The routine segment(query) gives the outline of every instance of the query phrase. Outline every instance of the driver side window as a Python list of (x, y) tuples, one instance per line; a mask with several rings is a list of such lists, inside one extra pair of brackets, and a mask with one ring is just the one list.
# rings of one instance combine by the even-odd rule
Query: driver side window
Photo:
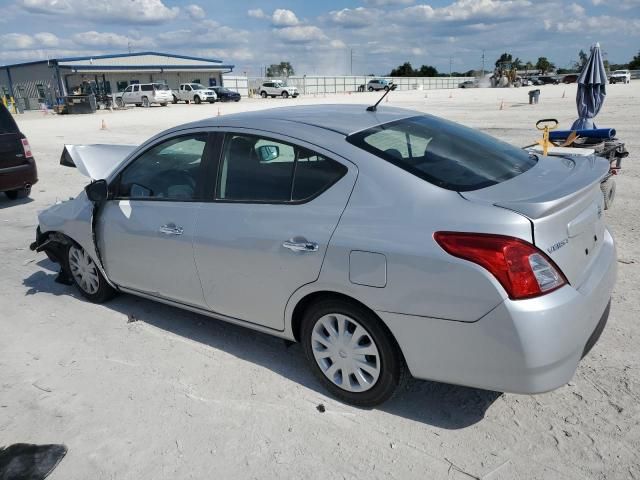
[(200, 168), (206, 145), (207, 135), (202, 134), (175, 137), (152, 147), (136, 159), (120, 174), (116, 197), (123, 199), (152, 199), (186, 201), (198, 199), (197, 188)]

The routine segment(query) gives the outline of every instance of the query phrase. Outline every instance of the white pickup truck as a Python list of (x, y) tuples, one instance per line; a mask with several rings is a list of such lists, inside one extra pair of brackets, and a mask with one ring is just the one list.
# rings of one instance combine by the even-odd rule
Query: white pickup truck
[(187, 103), (193, 102), (197, 104), (204, 102), (214, 103), (217, 99), (215, 91), (200, 84), (196, 83), (186, 83), (180, 85), (178, 90), (173, 90), (173, 104), (180, 102), (178, 101), (183, 101)]
[(613, 84), (618, 83), (622, 83), (629, 84), (631, 79), (631, 74), (629, 70), (616, 70), (610, 75), (609, 79), (609, 83)]

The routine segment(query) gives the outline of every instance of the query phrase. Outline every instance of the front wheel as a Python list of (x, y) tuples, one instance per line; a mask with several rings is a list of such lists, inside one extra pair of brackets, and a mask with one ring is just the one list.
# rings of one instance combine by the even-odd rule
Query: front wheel
[(194, 102), (197, 104), (200, 104), (201, 102), (201, 100), (199, 96), (195, 96), (194, 98)]
[(267, 97), (267, 93), (264, 91), (263, 90), (260, 94), (260, 96), (264, 99), (268, 98)]
[(287, 91), (283, 91), (281, 95), (282, 95), (282, 98), (286, 99), (290, 96), (289, 95)]
[(125, 105), (123, 99), (121, 98), (117, 98), (116, 100), (116, 104), (118, 108), (124, 108)]
[(314, 373), (331, 393), (345, 402), (362, 407), (372, 407), (380, 404), (391, 398), (406, 378), (406, 369), (402, 355), (391, 334), (374, 314), (362, 307), (340, 299), (328, 299), (311, 306), (305, 313), (301, 330), (301, 339), (307, 359)]
[(373, 87), (369, 87), (368, 90), (369, 92), (373, 92), (374, 91)]
[(93, 303), (102, 303), (108, 300), (114, 296), (116, 292), (106, 281), (104, 277), (93, 260), (83, 248), (73, 242), (68, 248), (67, 261), (68, 270), (70, 273), (74, 283), (82, 295)]
[(179, 103), (178, 102), (178, 100), (176, 96), (174, 94), (173, 96), (172, 103), (175, 104)]

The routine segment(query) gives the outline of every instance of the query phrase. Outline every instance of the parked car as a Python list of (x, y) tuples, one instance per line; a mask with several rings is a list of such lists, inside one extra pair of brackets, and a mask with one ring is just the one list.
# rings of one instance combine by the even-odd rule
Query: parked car
[(237, 92), (236, 92), (224, 87), (212, 87), (212, 89), (216, 94), (218, 100), (224, 102), (228, 101), (232, 101), (239, 102), (241, 99), (241, 95)]
[(60, 163), (76, 167), (93, 179), (79, 196), (40, 212), (33, 250), (42, 250), (62, 265), (61, 278), (70, 280), (89, 301), (104, 302), (118, 292), (131, 293), (301, 343), (312, 370), (334, 396), (358, 406), (374, 406), (389, 398), (409, 373), (415, 377), (505, 392), (534, 393), (555, 389), (570, 381), (581, 359), (595, 344), (607, 321), (617, 262), (614, 242), (605, 225), (600, 181), (609, 171), (609, 161), (596, 157), (552, 158), (513, 147), (478, 131), (416, 111), (381, 107), (372, 113), (360, 105), (320, 105), (255, 111), (204, 120), (166, 130), (140, 146), (66, 146)]
[(172, 100), (174, 104), (178, 103), (179, 101), (183, 101), (188, 104), (188, 103), (193, 102), (197, 104), (204, 102), (214, 103), (217, 99), (217, 94), (213, 88), (208, 88), (198, 83), (186, 83), (180, 85), (178, 89), (172, 93), (173, 97)]
[(385, 91), (390, 89), (391, 82), (385, 79), (372, 79), (368, 81), (367, 86), (367, 90), (371, 92), (372, 91), (385, 90)]
[(531, 77), (532, 80), (534, 85), (538, 85), (555, 84), (555, 85), (559, 84), (559, 80), (557, 78), (549, 76), (538, 76), (536, 77)]
[(35, 160), (27, 138), (20, 130), (11, 114), (1, 101), (0, 103), (0, 192), (4, 192), (7, 197), (12, 200), (29, 196), (32, 185), (38, 181), (37, 170)]
[(134, 104), (138, 106), (148, 107), (155, 103), (165, 107), (172, 99), (171, 91), (167, 85), (159, 83), (147, 83), (145, 84), (133, 84), (126, 87), (124, 91), (116, 94), (115, 99), (116, 105), (121, 108), (129, 104)]
[(478, 82), (474, 80), (467, 80), (469, 81), (465, 81), (458, 84), (458, 88), (477, 88), (478, 86)]
[(629, 84), (631, 79), (631, 74), (629, 70), (615, 70), (610, 76), (608, 81), (612, 84), (618, 83), (622, 83)]
[(284, 82), (280, 81), (266, 81), (268, 82), (263, 82), (259, 89), (260, 96), (263, 98), (267, 98), (269, 96), (273, 98), (280, 96), (283, 98), (291, 97), (296, 98), (299, 94), (297, 88), (288, 86)]
[(567, 84), (576, 83), (578, 79), (579, 75), (580, 74), (568, 74), (564, 76), (562, 80), (562, 83)]

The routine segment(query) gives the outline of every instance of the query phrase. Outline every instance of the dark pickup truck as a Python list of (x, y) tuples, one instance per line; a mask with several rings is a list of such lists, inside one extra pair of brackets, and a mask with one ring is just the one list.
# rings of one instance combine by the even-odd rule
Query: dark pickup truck
[(36, 183), (38, 179), (35, 161), (28, 140), (21, 132), (12, 116), (4, 105), (0, 102), (0, 192), (4, 192), (9, 199), (13, 199), (26, 197), (30, 194), (32, 185)]

